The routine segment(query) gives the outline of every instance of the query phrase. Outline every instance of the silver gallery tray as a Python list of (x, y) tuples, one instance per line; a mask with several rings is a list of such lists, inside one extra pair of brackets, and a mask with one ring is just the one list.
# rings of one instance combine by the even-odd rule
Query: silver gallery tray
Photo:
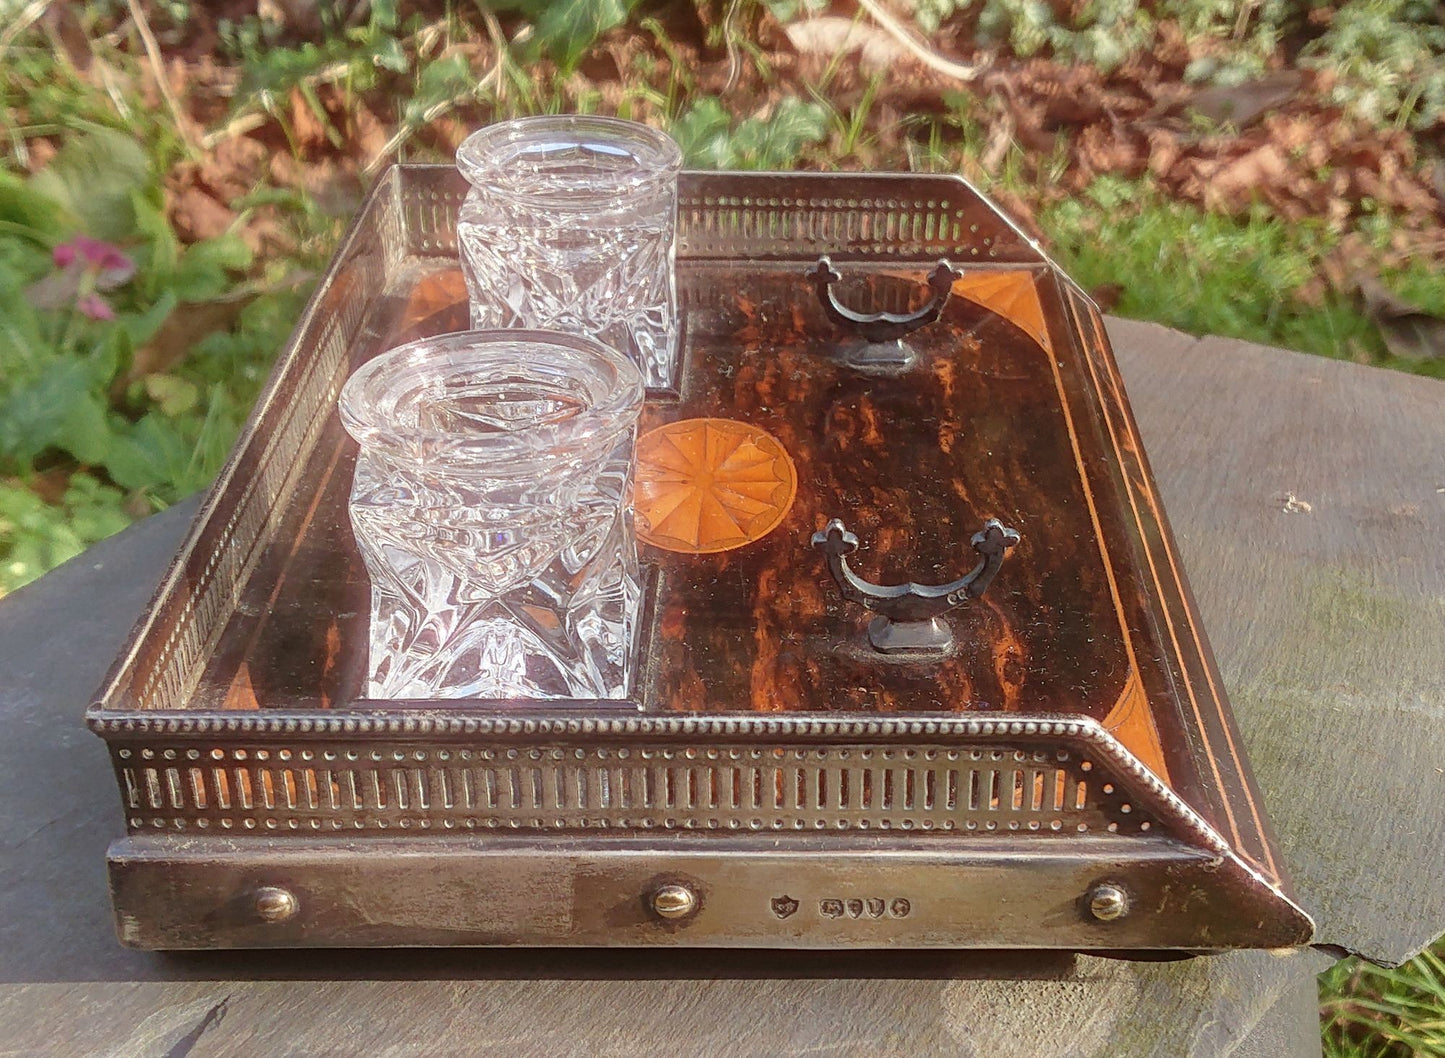
[[(709, 556), (642, 551), (650, 591), (637, 695), (630, 702), (384, 702), (360, 697), (368, 591), (344, 514), (354, 452), (334, 413), (339, 387), (360, 362), (401, 341), (466, 326), (454, 226), (465, 184), (449, 168), (397, 166), (373, 190), (280, 358), (268, 387), (151, 604), (86, 716), (111, 753), (127, 829), (108, 854), (120, 940), (142, 948), (443, 945), (958, 946), (1208, 950), (1305, 944), (1313, 926), (1292, 898), (1177, 559), (1096, 308), (1034, 245), (961, 179), (940, 176), (688, 173), (682, 176), (678, 272), (684, 315), (683, 370), (676, 390), (649, 392), (643, 426), (693, 415), (754, 422), (787, 445), (798, 468), (798, 499), (781, 527), (751, 547)], [(857, 567), (884, 583), (957, 577), (971, 531), (995, 515), (1022, 535), (985, 599), (948, 617), (959, 647), (927, 663), (872, 655), (863, 639), (867, 613), (840, 597), (809, 537), (841, 513), (864, 541)], [(907, 337), (916, 358), (895, 370), (860, 370), (810, 280), (824, 254), (842, 277), (833, 294), (863, 315), (917, 310), (940, 258), (962, 271), (937, 319)]]

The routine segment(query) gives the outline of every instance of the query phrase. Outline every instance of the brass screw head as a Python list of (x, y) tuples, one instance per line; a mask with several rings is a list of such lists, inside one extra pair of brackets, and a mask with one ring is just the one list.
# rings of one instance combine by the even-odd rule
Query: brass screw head
[(671, 883), (662, 886), (654, 892), (651, 903), (653, 911), (662, 918), (673, 920), (682, 919), (692, 914), (698, 907), (697, 895), (692, 889), (682, 884)]
[(256, 892), (254, 904), (257, 914), (265, 921), (275, 923), (286, 921), (294, 916), (299, 909), (299, 902), (293, 893), (284, 888), (272, 886), (260, 887)]
[(1110, 884), (1101, 884), (1093, 888), (1089, 894), (1089, 912), (1100, 921), (1113, 921), (1123, 916), (1128, 910), (1128, 896), (1120, 887)]

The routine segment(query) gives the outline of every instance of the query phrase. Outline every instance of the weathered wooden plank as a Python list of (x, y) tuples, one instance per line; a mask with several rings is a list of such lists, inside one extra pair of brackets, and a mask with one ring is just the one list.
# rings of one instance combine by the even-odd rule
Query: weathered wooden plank
[(80, 716), (177, 548), (198, 502), (191, 500), (102, 543), (0, 603), (0, 981), (73, 980), (91, 964), (95, 978), (127, 976), (142, 965), (115, 943), (105, 896), (104, 849), (118, 832), (116, 785), (103, 744), (85, 729)]
[[(663, 957), (593, 953), (542, 957), (488, 953), (381, 953), (369, 953), (359, 968), (356, 956), (269, 960), (269, 974), (298, 980), (235, 980), (268, 969), (266, 961), (238, 968), (231, 959), (186, 960), (191, 975), (209, 966), (214, 981), (31, 984), (0, 989), (0, 1018), (11, 1053), (172, 1055), (377, 1053), (400, 1058), (440, 1055), (889, 1055), (938, 1054), (1035, 1058), (1040, 1055), (1181, 1056), (1219, 1057), (1247, 1038), (1280, 994), (1306, 988), (1327, 958), (1309, 951), (1281, 959), (1257, 951), (1176, 963), (1137, 964), (1083, 956), (1063, 977), (1048, 978), (1050, 959), (1033, 956), (936, 958), (905, 953), (870, 957), (788, 956), (664, 953)], [(1297, 1046), (1276, 1056), (1313, 1053)]]
[(1319, 1022), (1319, 994), (1317, 981), (1311, 977), (1299, 981), (1277, 1000), (1231, 1053), (1231, 1058), (1278, 1058), (1282, 1055), (1318, 1054), (1322, 1046)]
[(1240, 726), (1300, 898), (1316, 917), (1319, 939), (1388, 963), (1404, 961), (1445, 927), (1445, 668), (1445, 383), (1215, 338), (1195, 340), (1158, 326), (1116, 321), (1111, 331), (1141, 430)]

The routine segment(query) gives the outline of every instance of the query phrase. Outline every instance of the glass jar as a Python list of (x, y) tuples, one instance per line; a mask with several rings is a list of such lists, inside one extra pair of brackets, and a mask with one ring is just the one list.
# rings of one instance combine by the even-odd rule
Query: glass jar
[(523, 327), (580, 333), (621, 351), (638, 365), (648, 386), (667, 387), (675, 383), (680, 332), (674, 271), (678, 180), (682, 153), (671, 137), (645, 126), (612, 118), (548, 115), (490, 125), (469, 137), (457, 151), (457, 166), (472, 186), (460, 210), (457, 232), (474, 328)]
[(396, 347), (361, 366), (346, 383), (338, 403), (343, 426), (360, 445), (349, 508), (355, 537), (371, 581), (368, 698), (626, 698), (631, 686), (640, 597), (631, 497), (633, 446), (644, 386), (636, 367), (614, 350), (584, 337), (522, 330), (457, 332)]

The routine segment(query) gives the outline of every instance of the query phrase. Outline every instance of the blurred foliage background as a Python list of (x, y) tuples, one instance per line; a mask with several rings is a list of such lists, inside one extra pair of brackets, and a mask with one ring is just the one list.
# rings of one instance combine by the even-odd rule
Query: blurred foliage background
[[(129, 523), (207, 485), (219, 468), (342, 229), (376, 175), (393, 160), (446, 161), (469, 130), (496, 119), (541, 112), (606, 112), (668, 128), (696, 168), (903, 170), (961, 173), (997, 198), (1105, 307), (1124, 315), (1445, 378), (1445, 9), (1431, 0), (458, 0), (401, 5), (392, 0), (99, 0), (0, 0), (0, 596)], [(1337, 1055), (1445, 1054), (1445, 983), (1439, 958), (1428, 953), (1399, 971), (1345, 962), (1325, 976), (1322, 1009), (1326, 1049)]]

